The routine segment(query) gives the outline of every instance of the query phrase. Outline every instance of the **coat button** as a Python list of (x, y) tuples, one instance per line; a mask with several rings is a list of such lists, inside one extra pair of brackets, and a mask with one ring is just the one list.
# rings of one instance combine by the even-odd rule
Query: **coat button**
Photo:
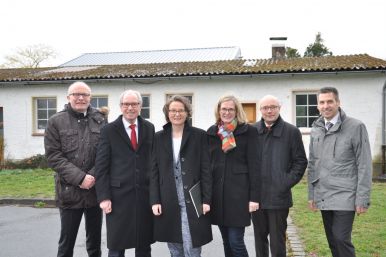
[(185, 160), (182, 156), (180, 160), (182, 161), (180, 162), (182, 162), (186, 161)]
[(188, 186), (186, 185), (184, 185), (184, 189), (187, 190), (188, 188)]
[(190, 204), (188, 203), (192, 202), (188, 199), (186, 201), (186, 203)]
[(186, 172), (182, 171), (181, 173), (182, 175), (186, 175)]

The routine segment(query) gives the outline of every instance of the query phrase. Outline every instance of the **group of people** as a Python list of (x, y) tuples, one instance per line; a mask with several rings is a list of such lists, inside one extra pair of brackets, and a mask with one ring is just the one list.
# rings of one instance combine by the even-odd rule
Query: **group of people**
[[(127, 89), (120, 96), (120, 109), (122, 114), (109, 124), (105, 114), (90, 106), (91, 90), (86, 83), (79, 81), (69, 85), (67, 97), (68, 103), (64, 109), (50, 118), (46, 129), (44, 142), (48, 164), (55, 170), (56, 200), (60, 211), (61, 229), (57, 257), (72, 257), (79, 226), (83, 215), (85, 219), (87, 252), (90, 257), (101, 257), (101, 231), (103, 212), (106, 218), (108, 257), (121, 257), (125, 255), (125, 249), (134, 248), (136, 257), (151, 257), (151, 244), (157, 241), (166, 242), (172, 257), (201, 257), (201, 247), (212, 240), (212, 225), (218, 225), (223, 241), (225, 257), (244, 257), (248, 255), (244, 240), (245, 228), (253, 222), (256, 257), (268, 257), (270, 252), (273, 257), (286, 256), (286, 240), (287, 218), (292, 202), (291, 188), (302, 179), (308, 164), (300, 130), (284, 120), (280, 115), (281, 104), (278, 98), (270, 95), (264, 96), (259, 102), (262, 119), (255, 124), (250, 125), (240, 102), (234, 95), (222, 96), (215, 107), (215, 123), (205, 131), (190, 125), (189, 120), (192, 115), (192, 108), (188, 99), (180, 95), (170, 96), (163, 108), (166, 123), (161, 131), (155, 132), (154, 125), (141, 117), (142, 98), (139, 92)], [(340, 107), (338, 91), (330, 87), (321, 89), (318, 93), (318, 108), (322, 116), (312, 125), (308, 171), (309, 193), (309, 208), (321, 210), (327, 238), (333, 256), (356, 256), (351, 240), (351, 232), (355, 214), (365, 213), (369, 205), (371, 181), (371, 154), (366, 128), (362, 122), (346, 116)], [(198, 185), (202, 204), (197, 206), (192, 198), (191, 188)]]

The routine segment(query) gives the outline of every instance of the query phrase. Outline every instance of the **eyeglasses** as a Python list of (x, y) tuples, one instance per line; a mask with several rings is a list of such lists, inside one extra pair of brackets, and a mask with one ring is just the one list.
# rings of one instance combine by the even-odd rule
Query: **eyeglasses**
[(222, 113), (234, 113), (235, 111), (235, 109), (231, 108), (221, 108), (220, 111)]
[(141, 104), (137, 102), (138, 103), (133, 103), (123, 102), (125, 103), (121, 103), (121, 106), (125, 108), (127, 108), (131, 106), (132, 108), (136, 108)]
[(265, 111), (269, 111), (267, 110), (273, 111), (277, 110), (279, 107), (280, 106), (263, 106), (265, 107), (260, 107), (260, 110)]
[(168, 110), (169, 113), (173, 115), (174, 115), (178, 114), (176, 113), (183, 114), (187, 111), (183, 110), (179, 110), (171, 109), (173, 110)]
[(71, 95), (75, 97), (76, 98), (77, 98), (84, 97), (82, 98), (90, 97), (90, 94), (88, 93), (72, 93), (68, 94)]

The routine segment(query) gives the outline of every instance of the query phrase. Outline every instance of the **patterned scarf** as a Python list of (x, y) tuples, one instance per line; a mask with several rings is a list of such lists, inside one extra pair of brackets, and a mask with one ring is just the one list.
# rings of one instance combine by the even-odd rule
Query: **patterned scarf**
[(223, 123), (218, 126), (218, 135), (222, 141), (222, 149), (225, 153), (232, 149), (236, 147), (236, 143), (235, 138), (233, 134), (233, 132), (237, 126), (237, 122), (235, 118), (231, 123), (227, 124), (223, 124)]

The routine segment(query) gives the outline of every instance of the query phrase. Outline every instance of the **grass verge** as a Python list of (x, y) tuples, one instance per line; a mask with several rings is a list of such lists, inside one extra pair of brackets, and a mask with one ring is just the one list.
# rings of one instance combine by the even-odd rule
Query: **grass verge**
[[(371, 206), (366, 214), (355, 217), (352, 236), (354, 245), (356, 249), (356, 256), (365, 257), (377, 257), (386, 256), (386, 183), (373, 183), (371, 198)], [(327, 257), (331, 255), (325, 235), (320, 212), (312, 212), (308, 209), (307, 202), (307, 185), (305, 181), (302, 181), (293, 188), (294, 207), (291, 210), (291, 214), (294, 224), (298, 227), (299, 236), (304, 243), (306, 252), (308, 256), (323, 257)]]
[(50, 169), (21, 169), (19, 170), (4, 170), (0, 171), (0, 198), (54, 198), (55, 191), (54, 188), (54, 178), (53, 176), (54, 172)]

